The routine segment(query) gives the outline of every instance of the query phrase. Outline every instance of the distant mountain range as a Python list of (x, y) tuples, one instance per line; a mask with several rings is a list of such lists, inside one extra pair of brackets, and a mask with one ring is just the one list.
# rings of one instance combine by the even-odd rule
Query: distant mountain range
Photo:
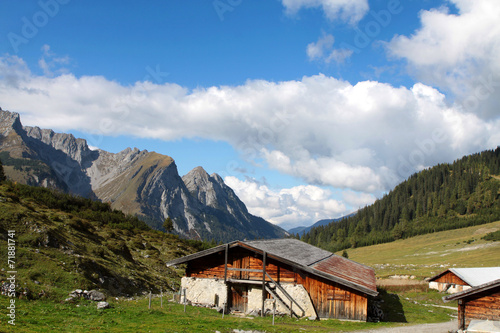
[(41, 129), (37, 127), (22, 126), (19, 114), (0, 110), (0, 157), (8, 178), (24, 184), (54, 188), (70, 193), (111, 203), (111, 207), (139, 217), (154, 228), (161, 230), (164, 221), (168, 216), (173, 220), (175, 232), (187, 238), (222, 241), (226, 242), (238, 239), (279, 238), (287, 235), (286, 231), (260, 218), (250, 214), (244, 204), (217, 174), (210, 175), (201, 167), (197, 167), (181, 178), (178, 173), (176, 163), (171, 157), (148, 151), (128, 148), (116, 154), (101, 150), (90, 150), (85, 139), (77, 139), (72, 134), (56, 133), (49, 129)]
[(331, 223), (340, 221), (341, 220), (349, 217), (355, 215), (355, 213), (353, 213), (339, 218), (333, 219), (323, 219), (318, 221), (312, 225), (308, 227), (302, 226), (296, 227), (288, 230), (289, 233), (293, 235), (299, 234), (299, 236), (301, 236), (306, 233), (307, 233), (313, 228), (321, 226), (325, 226)]

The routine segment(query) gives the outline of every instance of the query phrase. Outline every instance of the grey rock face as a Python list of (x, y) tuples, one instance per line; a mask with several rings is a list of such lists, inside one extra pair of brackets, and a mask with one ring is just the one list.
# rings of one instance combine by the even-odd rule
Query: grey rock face
[(0, 151), (16, 152), (17, 155), (44, 163), (50, 171), (46, 176), (34, 175), (31, 185), (46, 186), (50, 184), (71, 193), (111, 203), (112, 207), (128, 213), (145, 217), (152, 227), (162, 230), (162, 223), (168, 216), (173, 220), (175, 232), (188, 238), (201, 239), (213, 239), (219, 241), (230, 241), (238, 239), (269, 238), (282, 237), (286, 234), (284, 230), (250, 214), (243, 203), (217, 174), (210, 175), (201, 167), (196, 168), (183, 177), (179, 176), (175, 162), (170, 157), (145, 150), (128, 148), (116, 154), (100, 150), (91, 150), (88, 146), (86, 140), (75, 138), (72, 134), (56, 133), (49, 129), (41, 129), (37, 127), (22, 127), (19, 114), (0, 110)]
[(20, 121), (20, 117), (18, 113), (0, 110), (0, 137), (5, 137), (11, 134), (9, 133), (22, 131), (22, 126)]

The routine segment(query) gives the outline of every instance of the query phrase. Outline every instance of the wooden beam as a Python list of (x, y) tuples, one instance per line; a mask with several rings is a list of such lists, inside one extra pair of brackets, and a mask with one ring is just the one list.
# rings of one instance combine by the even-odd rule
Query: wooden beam
[(228, 262), (228, 256), (229, 244), (226, 244), (225, 249), (225, 258), (224, 275), (224, 281), (226, 284), (227, 280), (227, 274), (228, 266), (227, 268)]
[(266, 294), (265, 282), (266, 278), (266, 264), (267, 254), (264, 250), (263, 255), (263, 266), (262, 273), (263, 271), (262, 282), (262, 301), (261, 316), (264, 317), (265, 304)]
[(258, 280), (250, 280), (232, 279), (228, 279), (229, 284), (230, 283), (239, 284), (244, 284), (261, 285), (262, 283), (262, 281)]
[(228, 271), (233, 271), (250, 272), (254, 272), (261, 273), (264, 272), (260, 269), (253, 269), (237, 268), (227, 268)]

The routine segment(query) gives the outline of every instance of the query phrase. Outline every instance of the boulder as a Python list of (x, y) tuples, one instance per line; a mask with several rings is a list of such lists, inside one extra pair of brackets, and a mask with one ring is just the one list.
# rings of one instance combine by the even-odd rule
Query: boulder
[(104, 301), (106, 300), (106, 296), (103, 293), (96, 290), (92, 290), (88, 292), (88, 298), (93, 301)]
[(110, 308), (110, 307), (109, 303), (108, 303), (104, 301), (100, 301), (102, 302), (98, 302), (97, 305), (97, 309), (105, 309)]

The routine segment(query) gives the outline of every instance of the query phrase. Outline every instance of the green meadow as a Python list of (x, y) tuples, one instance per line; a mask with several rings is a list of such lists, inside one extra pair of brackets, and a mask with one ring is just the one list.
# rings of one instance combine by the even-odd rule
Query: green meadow
[(394, 275), (414, 275), (418, 280), (433, 276), (449, 268), (456, 267), (485, 267), (500, 266), (500, 241), (488, 241), (481, 238), (500, 229), (500, 221), (491, 223), (465, 228), (433, 233), (396, 241), (389, 243), (347, 250), (349, 258), (353, 260), (375, 268), (377, 277), (384, 278)]
[(108, 299), (111, 309), (97, 310), (95, 302), (84, 300), (75, 303), (55, 302), (46, 300), (28, 301), (20, 299), (16, 301), (16, 325), (12, 326), (7, 323), (6, 310), (8, 300), (5, 296), (0, 297), (2, 313), (0, 327), (0, 332), (135, 332), (231, 332), (235, 329), (244, 330), (255, 330), (263, 332), (327, 332), (350, 331), (426, 323), (449, 321), (456, 311), (449, 309), (427, 306), (423, 304), (439, 303), (441, 295), (436, 292), (427, 293), (420, 290), (404, 292), (398, 294), (382, 289), (380, 297), (384, 299), (383, 308), (388, 314), (387, 322), (367, 323), (333, 320), (311, 321), (307, 319), (292, 319), (288, 317), (275, 317), (275, 325), (272, 324), (272, 316), (264, 317), (242, 317), (234, 315), (222, 315), (214, 310), (186, 305), (186, 313), (183, 305), (168, 301), (172, 296), (168, 295), (163, 298), (163, 308), (158, 297), (153, 297), (151, 309), (149, 309), (149, 297), (142, 297), (134, 299)]

